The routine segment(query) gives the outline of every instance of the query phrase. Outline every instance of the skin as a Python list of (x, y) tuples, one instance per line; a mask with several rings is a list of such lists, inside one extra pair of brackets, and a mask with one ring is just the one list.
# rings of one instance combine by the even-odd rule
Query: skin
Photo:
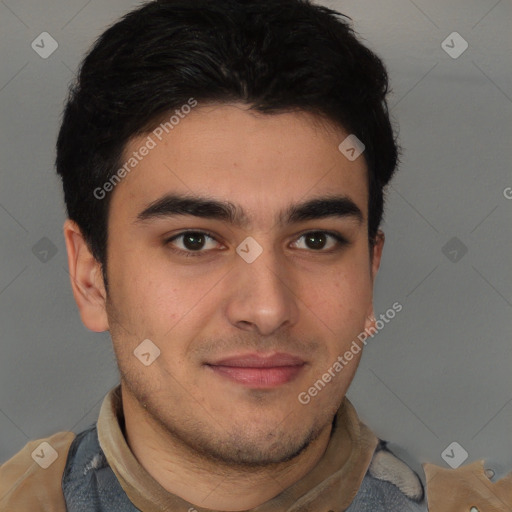
[[(368, 242), (368, 210), (367, 170), (363, 156), (350, 163), (337, 148), (348, 134), (333, 124), (305, 112), (268, 115), (253, 113), (243, 104), (197, 106), (113, 189), (108, 226), (108, 296), (105, 290), (99, 263), (94, 259), (76, 224), (68, 219), (63, 226), (73, 291), (85, 327), (98, 333), (109, 329), (120, 371), (127, 442), (140, 463), (165, 489), (200, 507), (229, 511), (248, 510), (268, 501), (308, 473), (322, 457), (330, 437), (332, 420), (355, 374), (362, 351), (306, 406), (296, 399), (319, 379), (365, 328), (374, 326), (372, 299), (374, 279), (380, 264), (384, 237), (379, 236), (372, 250)], [(238, 352), (292, 352), (307, 361), (296, 379), (270, 389), (252, 389), (215, 374), (204, 363)], [(243, 229), (223, 221), (185, 215), (136, 223), (136, 215), (165, 192), (193, 194), (235, 202), (244, 210), (251, 223)], [(290, 204), (331, 194), (349, 197), (363, 213), (362, 223), (353, 217), (331, 217), (284, 225), (277, 224), (275, 215)], [(188, 230), (209, 231), (216, 239), (205, 239), (200, 257), (185, 257), (170, 250), (188, 250), (181, 237), (166, 245), (164, 240)], [(132, 353), (143, 339), (150, 339), (162, 351), (150, 366), (143, 365)], [(334, 230), (348, 240), (348, 244), (340, 247), (330, 236), (319, 239), (320, 249), (308, 245), (304, 232)], [(235, 250), (250, 235), (264, 250), (250, 265)], [(132, 140), (126, 147), (126, 157), (143, 145), (147, 135)]]

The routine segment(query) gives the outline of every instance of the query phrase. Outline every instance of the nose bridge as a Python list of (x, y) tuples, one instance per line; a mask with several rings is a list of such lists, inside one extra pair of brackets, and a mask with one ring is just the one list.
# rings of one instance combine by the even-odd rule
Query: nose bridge
[(239, 269), (237, 273), (238, 279), (248, 283), (254, 294), (258, 293), (258, 290), (273, 293), (280, 293), (283, 286), (286, 290), (290, 285), (285, 286), (287, 277), (287, 272), (284, 259), (275, 248), (269, 239), (260, 243), (250, 237), (239, 246), (237, 251), (241, 260), (237, 262)]
[(270, 241), (260, 243), (249, 239), (241, 243), (237, 250), (240, 259), (236, 263), (233, 291), (228, 311), (231, 323), (240, 327), (250, 324), (261, 332), (269, 334), (280, 327), (284, 323), (292, 323), (296, 321), (298, 309), (293, 291), (293, 282), (282, 255), (272, 246)]

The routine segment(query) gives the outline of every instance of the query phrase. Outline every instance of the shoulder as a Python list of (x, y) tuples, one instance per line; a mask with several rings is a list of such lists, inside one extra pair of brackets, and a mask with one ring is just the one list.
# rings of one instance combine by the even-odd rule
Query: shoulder
[(61, 485), (62, 478), (65, 467), (69, 449), (76, 436), (73, 432), (62, 431), (46, 438), (37, 439), (29, 442), (17, 453), (10, 459), (0, 466), (0, 512), (10, 512), (14, 510), (18, 512), (65, 512), (66, 508)]
[(347, 512), (358, 512), (374, 510), (401, 512), (417, 512), (426, 511), (424, 487), (418, 475), (403, 461), (387, 448), (387, 442), (380, 439), (361, 485), (359, 491)]
[(480, 459), (471, 463), (454, 468), (448, 468), (429, 463), (422, 464), (428, 482), (427, 491), (427, 501), (432, 510), (452, 511), (457, 510), (469, 510), (473, 508), (481, 511), (502, 510), (512, 510), (512, 470), (496, 482), (494, 470), (485, 469), (485, 459)]

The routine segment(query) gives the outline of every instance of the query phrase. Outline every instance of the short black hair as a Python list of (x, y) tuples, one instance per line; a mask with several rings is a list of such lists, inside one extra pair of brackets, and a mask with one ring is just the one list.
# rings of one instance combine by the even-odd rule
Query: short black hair
[(256, 111), (269, 114), (303, 110), (315, 114), (334, 123), (363, 142), (365, 146), (364, 156), (368, 169), (368, 236), (372, 245), (382, 219), (384, 202), (384, 188), (391, 178), (398, 164), (399, 147), (390, 120), (386, 98), (389, 88), (387, 71), (381, 59), (359, 41), (347, 17), (332, 9), (303, 0), (158, 0), (149, 2), (130, 12), (110, 27), (99, 37), (81, 63), (77, 78), (71, 85), (57, 142), (56, 171), (61, 176), (68, 217), (77, 223), (93, 255), (102, 266), (106, 278), (108, 216), (111, 193), (99, 201), (92, 192), (110, 180), (119, 169), (124, 149), (132, 137), (149, 133), (168, 114), (191, 100), (216, 103), (243, 102)]

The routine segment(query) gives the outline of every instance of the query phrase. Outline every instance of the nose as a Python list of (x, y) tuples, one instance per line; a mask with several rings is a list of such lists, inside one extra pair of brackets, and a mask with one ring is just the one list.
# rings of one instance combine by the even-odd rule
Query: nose
[(233, 284), (226, 311), (227, 316), (231, 324), (240, 329), (256, 332), (262, 336), (268, 336), (285, 327), (291, 327), (297, 322), (299, 313), (298, 298), (294, 290), (295, 286), (291, 272), (286, 266), (283, 258), (276, 254), (273, 250), (264, 248), (263, 252), (251, 263), (237, 256), (236, 269), (231, 275)]

